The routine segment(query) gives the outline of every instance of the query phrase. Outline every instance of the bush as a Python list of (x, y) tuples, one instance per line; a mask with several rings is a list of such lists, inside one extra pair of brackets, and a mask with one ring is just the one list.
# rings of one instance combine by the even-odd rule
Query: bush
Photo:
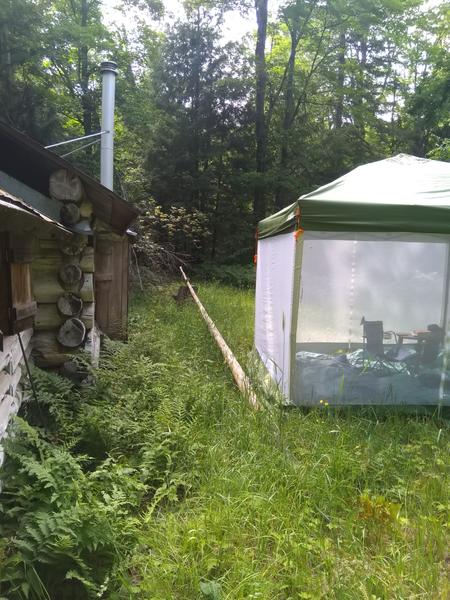
[(239, 288), (250, 288), (255, 286), (255, 268), (251, 265), (230, 265), (211, 263), (204, 263), (195, 267), (194, 272), (195, 276), (206, 281), (213, 281)]

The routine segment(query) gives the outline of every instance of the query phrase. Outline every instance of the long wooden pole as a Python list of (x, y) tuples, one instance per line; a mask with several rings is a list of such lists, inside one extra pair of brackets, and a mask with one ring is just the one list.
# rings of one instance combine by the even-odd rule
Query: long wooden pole
[(242, 394), (247, 397), (250, 404), (255, 410), (259, 410), (261, 407), (253, 390), (252, 389), (250, 381), (216, 326), (208, 314), (195, 292), (181, 266), (180, 268), (181, 274), (190, 292), (193, 299), (197, 305), (203, 318), (205, 321), (211, 334), (219, 347), (239, 389)]

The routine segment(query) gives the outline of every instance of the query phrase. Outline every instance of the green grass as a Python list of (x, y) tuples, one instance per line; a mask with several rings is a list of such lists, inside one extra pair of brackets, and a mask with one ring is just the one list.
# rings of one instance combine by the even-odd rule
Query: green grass
[[(325, 409), (310, 412), (273, 410), (255, 414), (244, 404), (231, 383), (231, 377), (192, 302), (178, 308), (163, 295), (140, 297), (133, 308), (140, 335), (150, 330), (167, 344), (167, 353), (174, 362), (173, 393), (195, 398), (187, 443), (194, 453), (189, 481), (196, 480), (183, 502), (170, 503), (144, 515), (137, 549), (128, 561), (134, 582), (128, 596), (158, 599), (224, 598), (228, 599), (367, 598), (448, 598), (449, 591), (446, 567), (449, 510), (448, 433), (443, 423), (435, 419), (383, 414), (382, 418), (369, 411), (333, 415)], [(252, 344), (253, 292), (203, 284), (199, 290), (200, 297), (240, 360), (245, 364)]]
[[(56, 377), (36, 373), (40, 404), (25, 404), (26, 415), (34, 428), (22, 424), (8, 443), (0, 507), (0, 599), (87, 598), (173, 600), (404, 599), (448, 599), (450, 592), (448, 581), (450, 488), (448, 427), (442, 419), (364, 410), (333, 412), (324, 406), (310, 411), (286, 410), (275, 404), (260, 412), (253, 412), (236, 390), (229, 371), (192, 301), (178, 306), (171, 297), (176, 285), (136, 296), (132, 305), (129, 343), (109, 345), (93, 385), (80, 394)], [(249, 363), (253, 336), (253, 291), (200, 282), (198, 292), (208, 310), (244, 367)]]

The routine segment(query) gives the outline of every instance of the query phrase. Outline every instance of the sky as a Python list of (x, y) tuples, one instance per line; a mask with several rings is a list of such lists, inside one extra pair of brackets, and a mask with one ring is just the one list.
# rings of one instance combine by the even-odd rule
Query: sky
[[(253, 11), (246, 17), (242, 16), (238, 11), (231, 11), (226, 14), (223, 29), (223, 36), (225, 41), (238, 41), (255, 30), (255, 16)], [(119, 0), (103, 0), (103, 16), (105, 23), (109, 26), (125, 26), (128, 31), (132, 32), (136, 27), (136, 21), (137, 11), (129, 10), (125, 15), (120, 11), (115, 8), (120, 4)], [(163, 29), (166, 22), (175, 18), (183, 13), (183, 9), (180, 0), (163, 0), (166, 11), (166, 16), (162, 23), (153, 23), (154, 29)], [(283, 0), (272, 0), (272, 10), (276, 10)]]

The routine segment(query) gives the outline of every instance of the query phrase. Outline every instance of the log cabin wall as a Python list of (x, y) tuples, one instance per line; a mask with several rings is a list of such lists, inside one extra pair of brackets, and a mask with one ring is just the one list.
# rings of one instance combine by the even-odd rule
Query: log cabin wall
[(93, 335), (95, 311), (93, 283), (94, 257), (93, 236), (74, 235), (68, 238), (57, 233), (36, 239), (35, 257), (32, 266), (32, 275), (34, 294), (37, 304), (37, 312), (35, 320), (34, 351), (34, 362), (41, 368), (64, 368), (64, 364), (69, 361), (83, 348)]
[[(95, 323), (94, 278), (96, 234), (93, 230), (95, 222), (101, 219), (105, 224), (104, 233), (113, 232), (123, 234), (137, 215), (137, 210), (116, 194), (63, 159), (7, 125), (0, 123), (0, 147), (5, 151), (0, 153), (0, 236), (15, 234), (7, 240), (26, 239), (32, 242), (33, 256), (21, 254), (25, 247), (18, 246), (7, 249), (17, 253), (12, 261), (8, 253), (7, 268), (0, 269), (0, 440), (4, 433), (10, 414), (17, 411), (23, 396), (23, 357), (17, 332), (21, 335), (26, 357), (33, 351), (37, 364), (43, 367), (60, 368), (82, 349), (89, 351), (91, 361), (96, 364), (99, 353), (99, 336)], [(110, 299), (119, 289), (120, 300), (110, 312), (108, 304), (102, 317), (106, 324), (105, 331), (113, 324), (111, 332), (123, 338), (126, 330), (127, 312), (128, 240), (120, 236), (112, 241), (113, 265), (120, 264), (119, 279), (115, 279), (115, 267), (107, 295)], [(104, 298), (107, 285), (99, 284), (100, 296)], [(62, 234), (64, 227), (79, 235)]]
[[(17, 413), (24, 398), (23, 378), (26, 372), (23, 355), (18, 338), (17, 335), (5, 336), (3, 339), (3, 350), (0, 351), (0, 440), (4, 437), (10, 417)], [(30, 358), (32, 347), (32, 336), (33, 330), (30, 328), (20, 333), (26, 356)], [(0, 467), (3, 462), (4, 457), (2, 448), (0, 444)]]
[(49, 181), (49, 193), (52, 200), (58, 202), (60, 219), (63, 225), (83, 233), (75, 233), (68, 236), (56, 231), (50, 236), (40, 236), (37, 240), (33, 265), (33, 276), (34, 292), (38, 307), (35, 323), (35, 360), (37, 365), (43, 368), (59, 368), (64, 372), (68, 365), (73, 369), (73, 356), (86, 346), (92, 352), (92, 338), (95, 334), (94, 274), (94, 257), (93, 206), (86, 194), (81, 180), (67, 170), (61, 169), (51, 174)]
[(99, 222), (96, 225), (95, 254), (95, 267), (94, 280), (96, 311), (96, 320), (101, 330), (111, 338), (123, 341), (127, 339), (128, 305), (129, 242), (128, 236), (121, 236), (112, 232), (107, 226)]
[[(9, 217), (9, 211), (4, 210), (0, 212), (0, 440), (4, 437), (11, 415), (16, 414), (24, 398), (24, 376), (26, 372), (24, 354), (28, 361), (32, 348), (32, 316), (36, 308), (31, 295), (31, 281), (30, 264), (32, 260), (31, 245), (24, 242), (33, 235), (33, 231), (26, 229), (27, 225), (26, 220), (18, 218), (16, 214)], [(4, 454), (0, 444), (0, 466), (3, 462)], [(20, 335), (23, 347), (23, 353), (19, 339)]]

